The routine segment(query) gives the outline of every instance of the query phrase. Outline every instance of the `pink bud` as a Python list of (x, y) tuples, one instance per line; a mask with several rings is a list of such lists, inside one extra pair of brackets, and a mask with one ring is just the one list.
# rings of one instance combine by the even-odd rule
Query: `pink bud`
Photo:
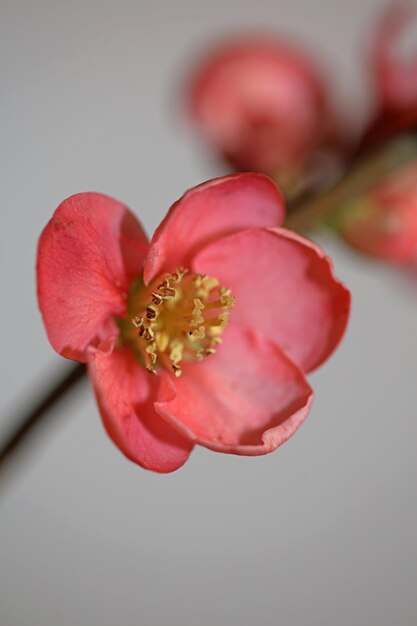
[(379, 97), (386, 109), (403, 109), (417, 105), (417, 55), (408, 59), (402, 59), (398, 49), (404, 29), (415, 16), (416, 9), (407, 3), (392, 4), (386, 11), (381, 20), (376, 32), (374, 59), (377, 87)]
[(319, 72), (304, 51), (279, 40), (260, 38), (241, 38), (215, 49), (198, 68), (188, 94), (191, 112), (206, 137), (237, 169), (262, 171), (274, 176), (283, 182), (296, 174), (313, 151), (331, 138), (335, 126), (333, 118), (329, 113), (327, 97)]
[(410, 264), (417, 260), (417, 162), (394, 173), (380, 185), (374, 188), (367, 194), (351, 203), (346, 209), (340, 230), (345, 240), (354, 247), (372, 256), (403, 264)]
[(411, 55), (407, 58), (400, 54), (399, 48), (405, 28), (409, 26), (416, 13), (416, 8), (404, 2), (400, 2), (389, 6), (382, 16), (376, 29), (372, 55), (372, 68), (376, 91), (377, 113), (361, 141), (360, 150), (417, 127), (417, 54)]

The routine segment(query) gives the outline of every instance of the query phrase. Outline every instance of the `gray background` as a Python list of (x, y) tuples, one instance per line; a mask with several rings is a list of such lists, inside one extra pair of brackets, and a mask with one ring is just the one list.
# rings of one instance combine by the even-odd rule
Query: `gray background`
[[(417, 283), (378, 264), (364, 261), (330, 239), (322, 242), (334, 257), (337, 273), (353, 289), (354, 307), (349, 331), (341, 350), (311, 379), (317, 395), (311, 415), (296, 435), (274, 454), (258, 458), (242, 458), (217, 454), (198, 448), (180, 472), (165, 476), (151, 474), (126, 461), (105, 436), (88, 386), (58, 412), (29, 455), (14, 466), (0, 493), (0, 626), (203, 626), (215, 624), (279, 626), (415, 626), (417, 620), (416, 391), (417, 339), (416, 327)], [(201, 44), (222, 32), (267, 26), (310, 43), (333, 69), (340, 100), (359, 124), (364, 114), (366, 79), (361, 57), (374, 14), (384, 4), (378, 0), (260, 1), (211, 0), (202, 4), (190, 1), (70, 1), (2, 1), (0, 24), (0, 163), (1, 407), (0, 434), (5, 434), (9, 419), (36, 394), (40, 385), (62, 365), (45, 338), (34, 295), (34, 260), (37, 236), (59, 202), (72, 193), (87, 190), (107, 192), (132, 206), (151, 233), (172, 201), (188, 188), (225, 170), (209, 158), (180, 114), (179, 93), (184, 70)]]

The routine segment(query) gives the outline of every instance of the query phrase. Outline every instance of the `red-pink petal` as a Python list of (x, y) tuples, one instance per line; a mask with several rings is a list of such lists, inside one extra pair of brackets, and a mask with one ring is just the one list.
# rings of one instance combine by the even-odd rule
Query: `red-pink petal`
[(153, 236), (148, 256), (145, 264), (144, 277), (146, 284), (163, 271), (173, 271), (180, 266), (189, 267), (193, 255), (203, 246), (222, 237), (246, 228), (279, 225), (283, 220), (285, 212), (282, 195), (274, 183), (266, 175), (250, 173), (242, 173), (211, 180), (188, 191), (173, 205)]
[(330, 261), (318, 247), (308, 240), (283, 229), (254, 229), (238, 233), (208, 246), (194, 259), (193, 270), (218, 278), (223, 286), (230, 287), (237, 302), (230, 315), (231, 323), (255, 329), (282, 347), (299, 366), (307, 372), (315, 368), (326, 359), (338, 344), (346, 328), (350, 306), (350, 294), (342, 284), (334, 278)]
[(45, 228), (39, 241), (37, 267), (38, 291), (39, 304), (50, 342), (56, 351), (66, 357), (82, 361), (86, 360), (85, 350), (92, 341), (102, 337), (104, 327), (109, 321), (110, 316), (123, 313), (126, 305), (126, 296), (131, 280), (141, 272), (145, 255), (149, 245), (141, 226), (127, 207), (113, 199), (99, 193), (82, 193), (70, 197), (60, 205)]
[(156, 397), (159, 380), (149, 374), (139, 365), (131, 351), (125, 347), (108, 355), (97, 350), (90, 350), (88, 363), (90, 374), (105, 428), (113, 441), (129, 459), (145, 468), (159, 472), (171, 472), (182, 466), (187, 459), (193, 446), (192, 442), (181, 435), (160, 416), (156, 413), (153, 405)]
[(300, 425), (308, 413), (312, 398), (312, 392), (301, 371), (275, 344), (250, 331), (231, 326), (224, 333), (224, 342), (219, 348), (217, 353), (204, 361), (184, 364), (182, 376), (178, 379), (168, 374), (164, 374), (155, 409), (184, 434), (199, 444), (220, 452), (244, 455), (257, 455), (269, 453), (286, 441)]

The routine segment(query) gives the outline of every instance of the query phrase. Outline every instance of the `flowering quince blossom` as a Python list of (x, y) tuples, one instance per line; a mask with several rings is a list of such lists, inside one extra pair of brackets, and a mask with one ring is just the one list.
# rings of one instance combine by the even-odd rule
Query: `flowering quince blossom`
[(217, 48), (198, 67), (188, 93), (190, 112), (209, 141), (239, 170), (253, 170), (267, 173), (283, 184), (285, 189), (304, 167), (306, 161), (316, 149), (334, 141), (336, 126), (320, 74), (304, 51), (280, 40), (256, 37), (242, 37)]
[(397, 263), (409, 265), (417, 262), (417, 161), (409, 165), (405, 166), (394, 172), (381, 183), (373, 188), (363, 196), (351, 202), (345, 209), (343, 218), (343, 208), (340, 231), (347, 242), (354, 247), (369, 255)]
[(398, 49), (404, 29), (409, 25), (411, 19), (415, 17), (416, 9), (406, 2), (398, 2), (390, 5), (381, 17), (376, 29), (372, 54), (372, 68), (376, 90), (377, 112), (374, 119), (365, 133), (361, 143), (361, 149), (366, 148), (375, 143), (385, 141), (393, 136), (413, 128), (417, 127), (417, 57), (403, 58)]
[(150, 241), (129, 209), (112, 198), (96, 193), (83, 193), (68, 198), (58, 208), (40, 237), (37, 266), (39, 304), (51, 344), (60, 355), (86, 363), (106, 430), (115, 443), (130, 460), (157, 472), (172, 472), (184, 463), (195, 443), (220, 452), (248, 455), (266, 454), (277, 448), (293, 434), (309, 412), (313, 393), (304, 376), (327, 359), (343, 335), (349, 315), (350, 293), (334, 278), (329, 261), (315, 244), (279, 227), (285, 217), (282, 196), (272, 181), (261, 174), (239, 174), (210, 181), (189, 191), (173, 205)]

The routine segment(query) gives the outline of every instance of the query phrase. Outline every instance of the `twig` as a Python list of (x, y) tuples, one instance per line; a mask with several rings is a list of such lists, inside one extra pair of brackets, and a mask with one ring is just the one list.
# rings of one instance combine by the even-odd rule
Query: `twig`
[(30, 441), (41, 421), (44, 421), (48, 414), (50, 415), (52, 410), (69, 391), (74, 389), (81, 380), (85, 377), (86, 369), (84, 364), (77, 363), (68, 368), (59, 376), (54, 379), (42, 397), (35, 406), (31, 406), (28, 412), (13, 420), (13, 424), (8, 435), (0, 445), (0, 474), (8, 461), (25, 447)]
[(358, 162), (354, 161), (341, 180), (333, 187), (310, 199), (303, 199), (297, 205), (293, 206), (286, 223), (287, 228), (300, 232), (307, 232), (332, 220), (334, 216), (346, 201), (356, 197), (364, 193), (392, 172), (417, 158), (417, 137), (411, 134), (395, 138), (362, 157)]

